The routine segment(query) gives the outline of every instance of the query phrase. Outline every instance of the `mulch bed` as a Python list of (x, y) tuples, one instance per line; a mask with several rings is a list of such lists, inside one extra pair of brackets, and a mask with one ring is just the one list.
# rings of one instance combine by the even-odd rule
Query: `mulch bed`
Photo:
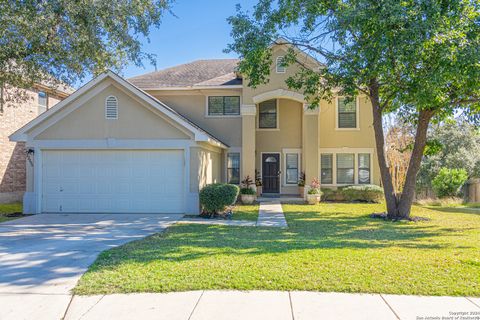
[(372, 218), (377, 219), (382, 219), (386, 221), (388, 220), (391, 221), (396, 221), (405, 220), (414, 222), (425, 221), (430, 221), (430, 219), (425, 217), (421, 217), (417, 216), (413, 217), (409, 217), (408, 219), (392, 219), (388, 218), (388, 216), (386, 212), (382, 212), (380, 213), (373, 213), (369, 216)]

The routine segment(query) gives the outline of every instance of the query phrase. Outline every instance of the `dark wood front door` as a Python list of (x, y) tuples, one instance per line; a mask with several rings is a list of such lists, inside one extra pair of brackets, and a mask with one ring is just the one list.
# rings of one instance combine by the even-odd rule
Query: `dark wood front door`
[(280, 161), (279, 154), (262, 154), (262, 181), (263, 185), (262, 189), (263, 193), (279, 193), (280, 180)]

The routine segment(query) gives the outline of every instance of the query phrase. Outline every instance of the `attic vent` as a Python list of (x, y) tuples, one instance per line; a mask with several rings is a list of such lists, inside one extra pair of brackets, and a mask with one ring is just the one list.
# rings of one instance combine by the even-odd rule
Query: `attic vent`
[(278, 56), (276, 60), (276, 73), (284, 73), (286, 72), (286, 68), (283, 56)]
[(118, 119), (118, 102), (116, 97), (114, 96), (110, 96), (106, 98), (105, 107), (105, 115), (107, 120), (114, 120)]

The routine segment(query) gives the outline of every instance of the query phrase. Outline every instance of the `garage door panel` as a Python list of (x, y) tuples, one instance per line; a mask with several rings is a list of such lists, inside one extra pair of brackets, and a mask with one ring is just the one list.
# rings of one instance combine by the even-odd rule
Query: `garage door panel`
[(150, 150), (146, 151), (128, 150), (69, 150), (67, 151), (43, 151), (43, 183), (42, 208), (44, 212), (99, 212), (170, 213), (183, 213), (184, 173), (183, 150)]

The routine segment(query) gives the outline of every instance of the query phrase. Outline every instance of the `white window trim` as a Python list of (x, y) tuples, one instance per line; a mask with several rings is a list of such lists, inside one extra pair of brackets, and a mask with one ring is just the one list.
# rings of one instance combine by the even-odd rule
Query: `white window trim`
[(360, 106), (359, 99), (358, 95), (355, 99), (356, 109), (356, 127), (354, 128), (339, 128), (338, 123), (339, 120), (338, 115), (339, 99), (342, 98), (347, 98), (344, 96), (337, 96), (335, 99), (335, 130), (340, 131), (356, 131), (360, 130)]
[(283, 175), (283, 182), (282, 186), (287, 187), (298, 186), (298, 176), (297, 179), (297, 183), (287, 183), (287, 167), (286, 169), (287, 163), (287, 154), (297, 154), (298, 158), (298, 175), (300, 175), (302, 171), (301, 168), (302, 160), (301, 155), (302, 157), (302, 149), (294, 148), (296, 149), (289, 149), (285, 148), (287, 149), (282, 149), (283, 157), (284, 158), (282, 170), (283, 172), (282, 177)]
[[(275, 61), (275, 67), (276, 73), (281, 74), (287, 73), (286, 72), (287, 67), (285, 66), (283, 67), (279, 65), (279, 62), (281, 62), (281, 60), (284, 60), (284, 56), (278, 56)], [(282, 70), (284, 71), (279, 71), (279, 67), (284, 69)]]
[[(260, 153), (260, 166), (259, 170), (260, 176), (262, 180), (262, 185), (263, 187), (263, 155), (266, 154), (278, 154), (279, 156), (279, 162), (280, 160), (279, 167), (280, 171), (281, 171), (283, 167), (282, 162), (282, 156), (281, 152), (274, 152), (276, 151), (269, 152), (265, 151)], [(281, 194), (282, 193), (283, 181), (283, 176), (282, 171), (279, 176), (279, 193), (277, 194)], [(263, 188), (262, 187), (262, 192), (263, 192)]]
[(354, 154), (354, 185), (359, 185), (358, 180), (358, 154), (362, 154), (365, 153), (370, 154), (370, 184), (374, 184), (373, 166), (374, 150), (373, 148), (320, 148), (319, 150), (320, 154), (319, 158), (319, 162), (320, 174), (322, 169), (321, 156), (323, 154), (332, 154), (332, 184), (321, 184), (322, 186), (335, 187), (347, 186), (353, 184), (337, 184), (337, 154)]
[(256, 130), (259, 131), (279, 131), (280, 129), (279, 125), (280, 123), (280, 112), (279, 103), (280, 99), (276, 98), (274, 98), (276, 101), (276, 128), (260, 128), (260, 104), (261, 102), (257, 104), (257, 111)]
[[(118, 104), (118, 99), (117, 97), (113, 95), (110, 95), (105, 98), (105, 103), (104, 107), (105, 113), (105, 119), (108, 120), (118, 120), (119, 111)], [(116, 102), (116, 116), (111, 118), (110, 119), (107, 115), (107, 102), (109, 98), (114, 98)]]
[[(236, 118), (241, 117), (242, 95), (241, 97), (240, 93), (239, 95), (206, 95), (205, 98), (205, 118)], [(238, 96), (240, 100), (239, 107), (239, 114), (237, 115), (210, 115), (209, 112), (208, 108), (209, 106), (209, 97), (220, 97), (218, 96), (225, 97), (236, 97)]]
[(225, 152), (224, 161), (224, 179), (225, 183), (228, 183), (228, 154), (231, 153), (239, 153), (240, 159), (239, 175), (240, 175), (239, 179), (240, 183), (238, 184), (241, 184), (242, 178), (242, 152), (240, 147), (232, 147), (234, 148), (230, 148)]

